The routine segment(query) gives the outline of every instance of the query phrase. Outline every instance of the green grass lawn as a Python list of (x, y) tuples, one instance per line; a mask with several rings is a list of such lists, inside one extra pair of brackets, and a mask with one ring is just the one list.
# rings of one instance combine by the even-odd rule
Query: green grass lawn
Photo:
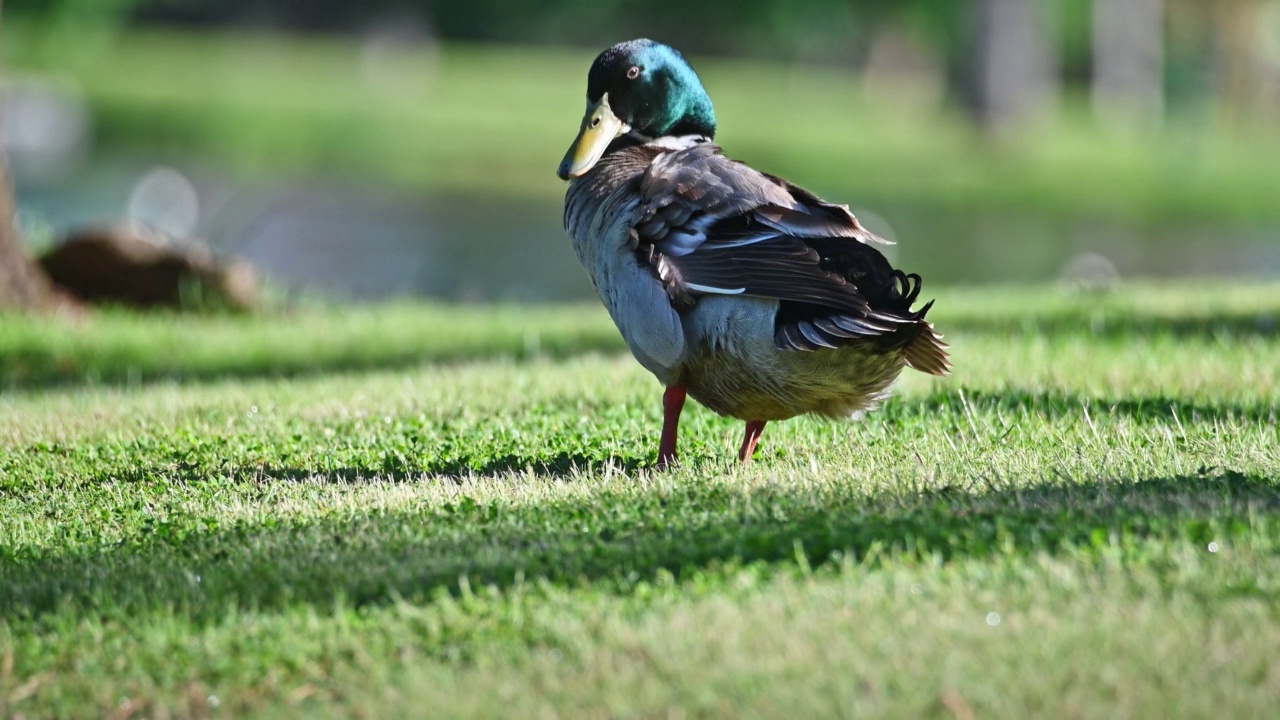
[[(105, 146), (149, 153), (193, 153), (238, 167), (271, 173), (322, 172), (388, 181), (411, 188), (560, 201), (564, 186), (552, 174), (581, 122), (587, 69), (599, 48), (579, 50), (458, 45), (368, 54), (354, 40), (134, 30), (115, 36), (50, 36), (20, 23), (9, 23), (4, 33), (3, 62), (17, 76), (39, 73), (82, 91), (94, 115), (94, 138)], [(1274, 189), (1280, 182), (1280, 133), (1248, 123), (1193, 113), (1172, 116), (1163, 131), (1123, 138), (1100, 132), (1075, 97), (1068, 99), (1062, 120), (996, 144), (977, 134), (955, 109), (911, 100), (914, 88), (895, 82), (892, 93), (869, 91), (851, 71), (725, 59), (694, 58), (717, 108), (719, 139), (733, 156), (805, 184), (823, 195), (869, 204), (898, 203), (979, 210), (1005, 210), (1156, 223), (1187, 219), (1252, 223), (1280, 220)]]
[(143, 318), (114, 312), (51, 325), (0, 317), (0, 716), (231, 717), (249, 716), (780, 717), (1266, 717), (1280, 701), (1280, 341), (1280, 285), (1140, 285), (1104, 295), (1066, 294), (1054, 287), (938, 291), (937, 321), (954, 345), (957, 374), (945, 380), (911, 375), (883, 411), (847, 425), (805, 419), (769, 425), (757, 462), (744, 469), (732, 462), (741, 428), (693, 405), (685, 413), (682, 468), (653, 472), (661, 389), (627, 356), (597, 307), (451, 310), (427, 306), (295, 311), (267, 317)]

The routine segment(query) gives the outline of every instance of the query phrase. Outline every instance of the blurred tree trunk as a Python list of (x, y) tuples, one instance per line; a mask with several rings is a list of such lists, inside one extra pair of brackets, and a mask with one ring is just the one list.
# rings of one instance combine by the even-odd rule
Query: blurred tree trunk
[(0, 150), (0, 310), (36, 310), (52, 308), (58, 300), (50, 283), (37, 263), (27, 254), (14, 222), (15, 212), (13, 198), (8, 176), (7, 162)]
[(52, 286), (39, 267), (26, 252), (15, 223), (15, 204), (9, 179), (7, 158), (0, 147), (0, 310), (34, 310), (51, 308), (57, 304), (57, 297)]
[(997, 131), (1026, 122), (1042, 112), (1056, 99), (1058, 87), (1056, 51), (1046, 24), (1043, 4), (1034, 0), (974, 0), (972, 6), (971, 74), (968, 85), (969, 108), (978, 122), (988, 131)]
[(1163, 109), (1164, 0), (1126, 0), (1120, 3), (1109, 0), (1093, 0), (1093, 65), (1092, 102), (1098, 118), (1107, 126), (1121, 130), (1140, 130), (1160, 123)]
[(1219, 99), (1229, 119), (1237, 119), (1256, 108), (1263, 89), (1255, 58), (1255, 43), (1259, 35), (1258, 28), (1261, 7), (1257, 0), (1217, 0), (1209, 6), (1215, 30), (1216, 69)]

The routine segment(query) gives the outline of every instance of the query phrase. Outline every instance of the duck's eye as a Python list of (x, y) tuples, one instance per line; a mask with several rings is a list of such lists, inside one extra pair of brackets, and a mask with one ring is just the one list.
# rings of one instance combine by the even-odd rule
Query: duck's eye
[(628, 70), (626, 75), (629, 80), (635, 80), (640, 76), (642, 69), (640, 66), (631, 66)]

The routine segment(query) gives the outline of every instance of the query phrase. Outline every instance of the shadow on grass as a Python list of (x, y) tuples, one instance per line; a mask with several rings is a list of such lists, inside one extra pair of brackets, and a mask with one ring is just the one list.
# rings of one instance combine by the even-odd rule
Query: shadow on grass
[(1196, 402), (1173, 396), (1153, 396), (1116, 399), (1099, 398), (1053, 391), (1032, 391), (1012, 389), (1001, 391), (964, 389), (938, 393), (919, 399), (892, 398), (882, 410), (887, 418), (896, 418), (924, 414), (931, 415), (939, 411), (963, 413), (966, 403), (975, 410), (997, 410), (1015, 415), (1034, 415), (1044, 417), (1080, 416), (1086, 406), (1094, 416), (1112, 415), (1133, 419), (1214, 421), (1232, 419), (1247, 421), (1276, 422), (1278, 410), (1275, 405), (1261, 401)]
[[(328, 613), (339, 598), (358, 606), (387, 604), (398, 598), (424, 603), (440, 591), (455, 591), (465, 576), (470, 586), (508, 587), (523, 577), (570, 585), (586, 581), (619, 591), (668, 571), (678, 577), (727, 563), (796, 563), (799, 551), (815, 566), (840, 554), (862, 558), (882, 552), (926, 559), (1114, 550), (1116, 543), (1137, 553), (1136, 539), (1158, 538), (1177, 543), (1274, 543), (1280, 512), (1278, 480), (1213, 469), (1197, 475), (1130, 482), (1063, 483), (1031, 489), (991, 488), (979, 495), (955, 488), (926, 488), (875, 495), (835, 492), (825, 495), (773, 485), (750, 489), (697, 481), (660, 491), (588, 498), (560, 497), (519, 505), (479, 502), (465, 494), (450, 502), (347, 517), (221, 526), (202, 519), (179, 519), (154, 526), (119, 546), (68, 554), (41, 552), (0, 558), (0, 614), (11, 619), (35, 619), (61, 608), (74, 614), (126, 619), (153, 612), (173, 612), (198, 623), (224, 617), (229, 607), (268, 610), (304, 605)], [(1232, 592), (1265, 592), (1254, 584)]]
[(1058, 335), (1086, 333), (1101, 338), (1135, 338), (1165, 335), (1183, 339), (1266, 338), (1280, 337), (1280, 306), (1271, 310), (1255, 312), (1220, 313), (1198, 317), (1171, 317), (1139, 312), (1128, 313), (1112, 309), (1095, 312), (1083, 308), (1021, 316), (1004, 314), (987, 316), (973, 315), (936, 320), (943, 332)]
[(354, 347), (326, 355), (303, 356), (284, 354), (267, 358), (256, 356), (237, 357), (233, 355), (201, 363), (174, 362), (160, 353), (153, 357), (130, 359), (59, 358), (43, 353), (0, 353), (0, 392), (29, 392), (79, 387), (133, 387), (162, 382), (207, 383), (229, 380), (288, 379), (355, 373), (413, 369), (431, 365), (445, 366), (477, 361), (526, 360), (536, 358), (565, 359), (593, 353), (618, 353), (625, 350), (620, 338), (602, 333), (598, 336), (562, 343), (545, 343), (534, 350), (514, 346), (504, 347), (410, 349), (402, 351), (371, 352)]
[(579, 472), (589, 472), (610, 464), (621, 472), (634, 473), (646, 464), (635, 458), (611, 458), (603, 460), (599, 457), (578, 453), (561, 452), (552, 456), (535, 458), (510, 454), (478, 461), (471, 458), (457, 458), (435, 461), (431, 460), (415, 465), (410, 462), (392, 462), (379, 467), (347, 467), (325, 470), (314, 470), (268, 465), (245, 469), (239, 473), (239, 477), (263, 481), (301, 482), (321, 480), (330, 482), (348, 484), (372, 482), (397, 484), (422, 481), (426, 475), (433, 479), (451, 481), (460, 484), (470, 476), (489, 477), (523, 473), (542, 478), (565, 479)]

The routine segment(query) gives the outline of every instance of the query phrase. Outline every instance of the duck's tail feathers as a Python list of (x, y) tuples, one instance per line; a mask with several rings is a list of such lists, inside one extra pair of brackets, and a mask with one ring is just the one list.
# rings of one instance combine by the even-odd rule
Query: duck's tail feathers
[(932, 323), (920, 319), (921, 332), (906, 348), (904, 357), (906, 365), (918, 371), (937, 376), (946, 376), (951, 374), (952, 364), (948, 353), (949, 345), (942, 340), (943, 336), (937, 332)]

